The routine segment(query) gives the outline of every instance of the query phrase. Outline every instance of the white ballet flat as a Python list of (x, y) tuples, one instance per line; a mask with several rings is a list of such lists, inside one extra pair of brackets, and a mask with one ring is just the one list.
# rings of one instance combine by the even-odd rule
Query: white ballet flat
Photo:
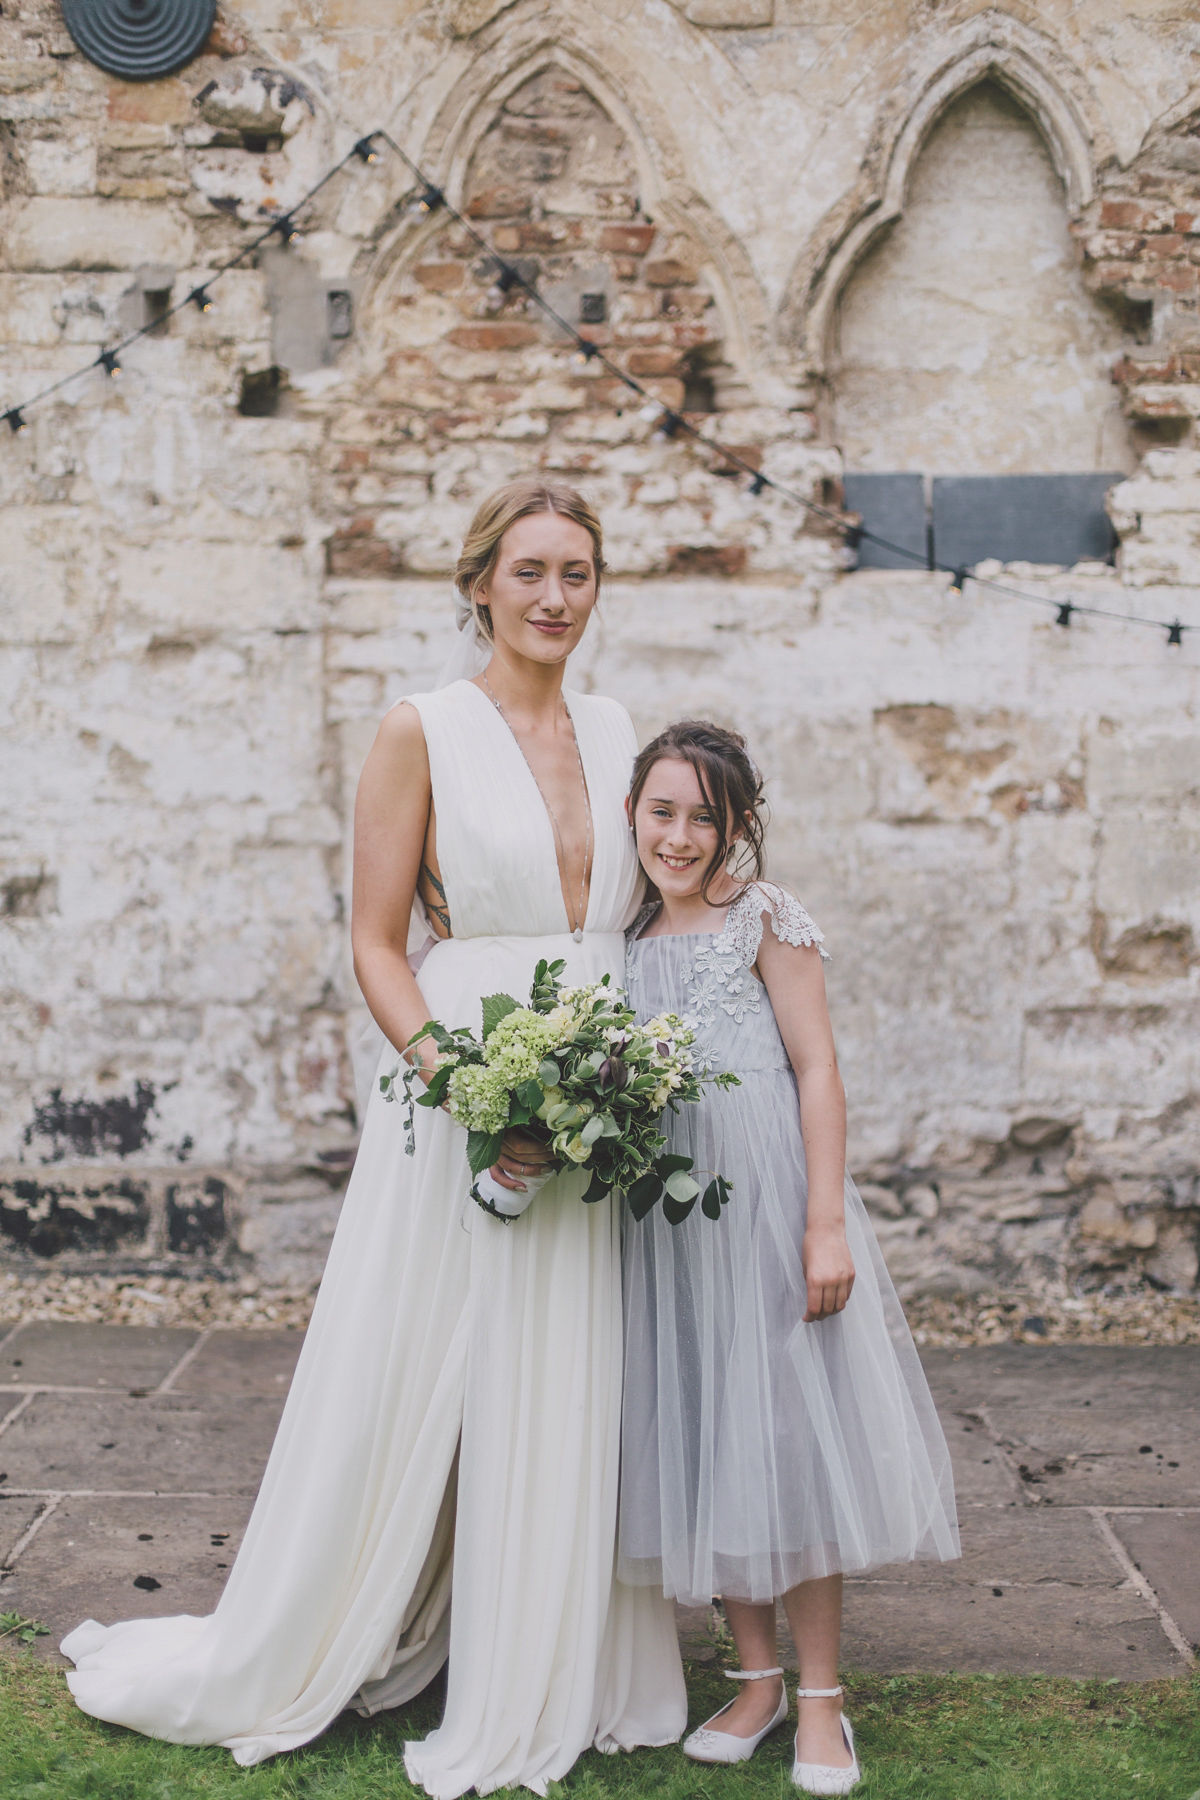
[[(714, 1764), (734, 1764), (749, 1760), (763, 1740), (787, 1718), (788, 1700), (785, 1686), (777, 1710), (765, 1728), (755, 1735), (744, 1737), (712, 1730), (713, 1723), (728, 1711), (728, 1706), (695, 1731), (683, 1743), (682, 1748), (685, 1755), (698, 1762)], [(782, 1667), (757, 1671), (724, 1671), (726, 1678), (735, 1681), (754, 1681), (784, 1675)]]
[[(795, 1760), (792, 1771), (792, 1782), (797, 1788), (807, 1793), (822, 1796), (835, 1796), (849, 1793), (861, 1780), (861, 1770), (854, 1747), (854, 1738), (852, 1728), (845, 1714), (841, 1712), (840, 1720), (844, 1741), (852, 1759), (848, 1767), (805, 1763)], [(797, 1701), (807, 1698), (832, 1698), (844, 1691), (840, 1686), (826, 1690), (797, 1688)]]

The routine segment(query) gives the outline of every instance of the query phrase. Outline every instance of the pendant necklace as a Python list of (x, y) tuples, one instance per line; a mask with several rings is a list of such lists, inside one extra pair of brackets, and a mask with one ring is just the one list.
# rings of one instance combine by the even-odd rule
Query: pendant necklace
[[(574, 941), (579, 944), (583, 938), (584, 900), (593, 842), (593, 819), (583, 762), (570, 709), (566, 707), (578, 763), (586, 816), (585, 846), (578, 907), (573, 920), (568, 912), (568, 921)], [(548, 801), (522, 745), (489, 682), (486, 673), (481, 673), (481, 679), (491, 701), (510, 733), (526, 765), (551, 822), (561, 858), (564, 878), (567, 866), (565, 847), (556, 814)]]

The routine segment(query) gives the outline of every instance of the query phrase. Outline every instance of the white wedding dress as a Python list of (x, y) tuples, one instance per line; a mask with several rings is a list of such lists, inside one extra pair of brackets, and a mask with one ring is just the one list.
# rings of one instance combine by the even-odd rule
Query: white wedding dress
[[(614, 1581), (622, 1370), (620, 1217), (613, 1200), (583, 1206), (578, 1174), (552, 1180), (518, 1221), (505, 1225), (468, 1203), (464, 1131), (441, 1112), (418, 1108), (416, 1156), (405, 1157), (402, 1108), (384, 1103), (377, 1083), (317, 1304), (245, 1540), (214, 1614), (80, 1626), (63, 1641), (72, 1693), (85, 1712), (176, 1743), (225, 1745), (245, 1765), (310, 1741), (350, 1704), (367, 1713), (398, 1705), (424, 1688), (449, 1655), (447, 1704), (441, 1727), (405, 1751), (409, 1777), (437, 1797), (522, 1784), (542, 1795), (593, 1741), (604, 1749), (673, 1742), (685, 1726), (686, 1702), (671, 1609), (658, 1593)], [(539, 957), (565, 960), (568, 979), (623, 978), (624, 928), (634, 913), (641, 879), (622, 809), (635, 743), (629, 716), (614, 701), (567, 692), (593, 808), (596, 846), (584, 938), (576, 944), (567, 928), (551, 822), (514, 737), (480, 689), (464, 681), (412, 699), (425, 727), (436, 812), (438, 856), (455, 937), (430, 949), (418, 976), (431, 1018), (479, 1029), (481, 995), (502, 990), (524, 999)]]

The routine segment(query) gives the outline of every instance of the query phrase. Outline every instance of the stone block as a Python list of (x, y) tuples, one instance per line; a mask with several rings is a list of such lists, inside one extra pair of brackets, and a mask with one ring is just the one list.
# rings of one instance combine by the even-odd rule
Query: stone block
[(19, 271), (132, 269), (150, 260), (178, 266), (190, 264), (193, 247), (193, 227), (163, 206), (113, 199), (102, 204), (86, 199), (42, 196), (28, 199), (14, 208), (6, 237), (6, 251), (10, 266)]
[(319, 1280), (338, 1219), (341, 1201), (327, 1193), (294, 1200), (272, 1199), (249, 1205), (239, 1233), (239, 1248), (254, 1259), (255, 1270), (268, 1282), (306, 1287)]
[(718, 29), (743, 29), (770, 26), (774, 16), (774, 0), (682, 0), (682, 12), (691, 23), (704, 27)]

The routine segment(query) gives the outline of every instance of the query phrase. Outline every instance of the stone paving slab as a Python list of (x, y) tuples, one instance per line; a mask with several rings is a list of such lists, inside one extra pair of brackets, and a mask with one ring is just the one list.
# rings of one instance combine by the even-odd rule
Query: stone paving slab
[(209, 1334), (192, 1359), (183, 1368), (171, 1384), (171, 1392), (211, 1395), (261, 1395), (286, 1396), (304, 1340), (303, 1331), (281, 1332), (222, 1330)]
[(52, 1629), (45, 1648), (52, 1650), (66, 1632), (88, 1617), (110, 1624), (125, 1618), (169, 1616), (182, 1613), (204, 1616), (215, 1608), (244, 1531), (252, 1503), (250, 1499), (177, 1500), (80, 1496), (61, 1500), (40, 1527), (10, 1579), (0, 1586), (4, 1609), (36, 1617)]
[[(942, 1417), (953, 1414), (971, 1424), (971, 1414), (1007, 1452), (1010, 1466), (1038, 1502), (1105, 1507), (1128, 1505), (1200, 1505), (1200, 1347), (1109, 1348), (1092, 1346), (1007, 1346), (988, 1350), (927, 1352), (926, 1365)], [(961, 1433), (949, 1432), (952, 1444)]]
[(30, 1323), (7, 1335), (7, 1342), (0, 1343), (0, 1385), (71, 1386), (154, 1389), (164, 1380), (201, 1335), (196, 1329), (158, 1329), (107, 1325)]
[(236, 1400), (172, 1394), (138, 1399), (106, 1395), (39, 1393), (0, 1438), (9, 1488), (56, 1490), (130, 1490), (227, 1492), (253, 1496), (257, 1489), (282, 1409), (282, 1401), (259, 1396), (239, 1396)]
[(949, 1582), (943, 1590), (915, 1589), (906, 1581), (854, 1581), (846, 1584), (843, 1662), (878, 1672), (1043, 1673), (1076, 1678), (1156, 1679), (1184, 1674), (1184, 1665), (1162, 1633), (1157, 1617), (1138, 1595), (1121, 1590), (1058, 1590), (1008, 1588), (1001, 1599), (987, 1591)]
[[(1200, 1638), (1200, 1349), (1011, 1346), (926, 1352), (925, 1361), (954, 1462), (964, 1554), (960, 1563), (889, 1568), (847, 1582), (845, 1660), (874, 1670), (984, 1670), (1148, 1679), (1184, 1672), (1186, 1642)], [(298, 1331), (199, 1330), (64, 1325), (24, 1326), (0, 1345), (0, 1604), (52, 1625), (38, 1653), (54, 1656), (59, 1633), (88, 1615), (104, 1619), (213, 1609), (249, 1511), (303, 1339)], [(679, 1615), (688, 1646), (713, 1654), (710, 1612)]]
[(1200, 1650), (1200, 1512), (1158, 1510), (1109, 1515), (1109, 1524), (1140, 1571), (1163, 1602), (1188, 1643)]

